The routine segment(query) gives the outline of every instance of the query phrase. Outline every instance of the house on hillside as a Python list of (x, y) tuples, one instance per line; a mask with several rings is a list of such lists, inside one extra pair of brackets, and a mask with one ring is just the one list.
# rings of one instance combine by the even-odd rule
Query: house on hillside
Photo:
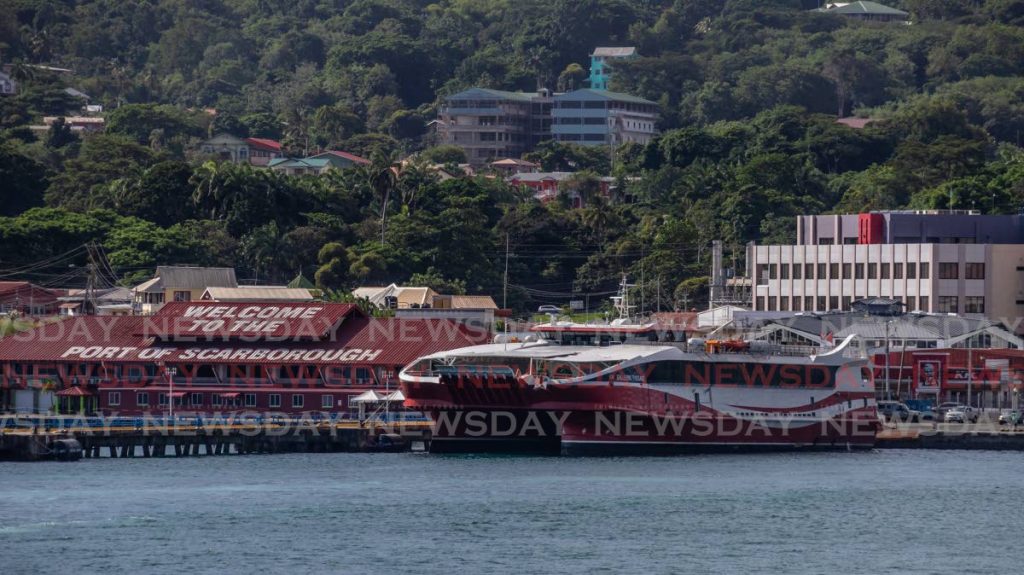
[(637, 57), (637, 51), (635, 47), (597, 47), (590, 56), (591, 60), (589, 83), (591, 88), (599, 90), (607, 90), (610, 77), (610, 72), (606, 65), (616, 60), (621, 60)]
[(607, 145), (616, 146), (626, 143), (648, 144), (656, 134), (659, 117), (658, 104), (636, 96), (594, 89), (582, 89), (554, 97), (551, 132), (556, 141), (592, 146)]
[(24, 316), (40, 316), (51, 315), (57, 313), (58, 299), (61, 294), (58, 290), (54, 290), (41, 287), (26, 281), (0, 281), (0, 314), (5, 315), (16, 314)]
[(135, 311), (141, 315), (150, 315), (159, 311), (166, 302), (183, 302), (199, 300), (208, 288), (215, 287), (238, 288), (238, 283), (233, 268), (213, 268), (174, 266), (159, 266), (153, 278), (133, 288)]
[(369, 160), (347, 152), (334, 150), (324, 152), (304, 158), (278, 158), (267, 164), (270, 169), (290, 175), (321, 175), (332, 169), (345, 169), (370, 164)]
[(909, 22), (909, 13), (871, 1), (864, 0), (849, 2), (831, 2), (815, 10), (822, 12), (868, 21), (883, 22)]
[[(534, 173), (520, 173), (509, 176), (506, 180), (511, 186), (518, 187), (532, 191), (534, 198), (543, 203), (547, 203), (556, 199), (561, 192), (568, 191), (570, 205), (575, 208), (582, 208), (587, 201), (575, 190), (567, 191), (564, 184), (575, 176), (576, 172), (536, 172)], [(609, 198), (614, 184), (615, 178), (606, 176), (598, 178), (599, 189), (602, 196)]]
[(540, 171), (540, 165), (525, 160), (512, 158), (506, 158), (489, 163), (489, 167), (496, 172), (508, 176), (523, 173), (534, 173)]
[(72, 317), (91, 314), (101, 316), (114, 316), (131, 315), (133, 311), (133, 294), (129, 288), (119, 287), (93, 289), (91, 293), (84, 289), (70, 289), (65, 296), (59, 297), (59, 315), (66, 317)]
[(309, 302), (315, 299), (309, 289), (280, 286), (241, 286), (236, 288), (228, 287), (210, 287), (206, 289), (200, 299), (206, 301), (235, 303), (256, 302), (275, 302), (294, 303)]
[(219, 160), (237, 163), (248, 163), (252, 165), (261, 167), (266, 166), (274, 160), (283, 156), (280, 143), (274, 140), (259, 138), (241, 138), (225, 133), (220, 133), (211, 138), (200, 143), (199, 150), (203, 155), (214, 156)]

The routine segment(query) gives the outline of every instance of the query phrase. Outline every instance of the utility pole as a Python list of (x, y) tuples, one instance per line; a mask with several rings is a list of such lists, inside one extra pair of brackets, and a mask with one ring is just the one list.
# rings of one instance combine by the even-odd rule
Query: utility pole
[(508, 277), (509, 255), (510, 240), (508, 232), (506, 233), (506, 248), (504, 272), (503, 287), (503, 301), (502, 308), (507, 310), (507, 299)]

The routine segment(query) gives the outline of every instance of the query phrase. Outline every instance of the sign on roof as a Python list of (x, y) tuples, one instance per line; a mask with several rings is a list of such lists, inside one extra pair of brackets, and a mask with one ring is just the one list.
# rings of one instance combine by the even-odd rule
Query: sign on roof
[(144, 323), (142, 335), (170, 341), (220, 340), (237, 339), (250, 341), (321, 340), (333, 334), (345, 318), (351, 315), (362, 315), (356, 306), (351, 304), (309, 303), (270, 304), (264, 303), (175, 302), (166, 305), (154, 316)]

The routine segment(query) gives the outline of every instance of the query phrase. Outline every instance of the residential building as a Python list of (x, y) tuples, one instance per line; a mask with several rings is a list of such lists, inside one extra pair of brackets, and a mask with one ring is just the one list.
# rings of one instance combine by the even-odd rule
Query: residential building
[[(575, 208), (583, 208), (586, 200), (580, 195), (578, 190), (565, 190), (564, 184), (574, 176), (576, 172), (537, 172), (533, 173), (517, 173), (505, 179), (510, 185), (531, 190), (535, 199), (544, 203), (550, 202), (557, 198), (559, 194), (565, 192), (569, 194), (569, 202)], [(599, 189), (602, 196), (609, 198), (615, 179), (606, 176), (598, 178)]]
[(321, 175), (332, 169), (345, 169), (370, 164), (370, 161), (357, 155), (341, 151), (327, 151), (305, 158), (278, 158), (271, 161), (268, 165), (270, 169), (294, 176), (303, 175)]
[(156, 313), (168, 302), (185, 302), (199, 300), (209, 287), (221, 287), (238, 288), (234, 268), (213, 268), (174, 266), (159, 266), (154, 278), (137, 286), (133, 289), (136, 312), (146, 316)]
[(202, 154), (215, 157), (222, 161), (228, 161), (236, 163), (248, 163), (255, 166), (267, 166), (272, 160), (282, 157), (281, 143), (273, 140), (260, 138), (241, 138), (225, 133), (220, 133), (200, 144), (199, 149)]
[(876, 2), (866, 1), (840, 2), (830, 2), (816, 11), (869, 21), (882, 22), (909, 22), (909, 13)]
[(849, 311), (854, 301), (870, 298), (891, 298), (901, 301), (906, 311), (962, 315), (1002, 322), (1022, 334), (1020, 319), (1024, 313), (1024, 216), (999, 216), (960, 211), (892, 211), (850, 215), (798, 216), (796, 245), (752, 246), (748, 257), (754, 284), (753, 309), (764, 311), (820, 312)]
[(632, 58), (637, 56), (637, 52), (635, 47), (597, 47), (590, 56), (591, 57), (589, 84), (590, 88), (600, 90), (607, 90), (610, 77), (610, 71), (607, 65), (615, 60), (627, 59)]
[(506, 158), (489, 163), (489, 167), (497, 173), (509, 176), (516, 174), (529, 173), (535, 173), (540, 171), (540, 165), (524, 160), (512, 158)]
[(367, 299), (371, 304), (383, 309), (416, 309), (426, 307), (432, 307), (434, 299), (438, 294), (429, 287), (421, 287), (399, 286), (395, 283), (388, 286), (378, 287), (369, 286), (356, 288), (352, 293), (356, 298)]
[(62, 293), (58, 291), (41, 287), (26, 281), (0, 281), (0, 314), (8, 315), (13, 313), (24, 316), (42, 316), (56, 314), (58, 307), (58, 298)]
[(423, 319), (448, 320), (473, 327), (481, 333), (492, 333), (496, 316), (508, 316), (497, 305), (490, 296), (462, 295), (435, 295), (431, 304), (418, 307), (401, 307), (395, 310), (395, 317), (402, 319)]
[(240, 286), (238, 287), (208, 287), (199, 299), (203, 301), (226, 302), (234, 303), (255, 302), (308, 302), (313, 301), (314, 297), (308, 288), (294, 288), (283, 286)]
[(469, 163), (479, 166), (499, 158), (519, 157), (541, 141), (550, 140), (552, 94), (545, 90), (536, 93), (512, 92), (481, 88), (472, 88), (447, 97), (441, 108), (436, 127), (440, 144), (455, 145), (465, 150)]
[(593, 89), (582, 89), (554, 97), (551, 132), (554, 139), (561, 142), (569, 142), (584, 145), (618, 145), (626, 143), (648, 144), (657, 132), (658, 108), (656, 103), (634, 96)]
[[(105, 119), (101, 117), (89, 116), (64, 116), (64, 124), (70, 128), (72, 132), (81, 133), (92, 133), (103, 132), (105, 125)], [(33, 127), (33, 129), (42, 130), (49, 130), (52, 125), (57, 122), (60, 116), (48, 116), (43, 118), (44, 125), (40, 127)]]
[[(133, 294), (129, 288), (119, 287), (110, 287), (91, 290), (81, 289), (68, 289), (67, 295), (59, 297), (59, 315), (67, 317), (71, 317), (83, 315), (95, 315), (108, 316), (131, 315), (133, 311)], [(86, 304), (88, 300), (92, 304)]]

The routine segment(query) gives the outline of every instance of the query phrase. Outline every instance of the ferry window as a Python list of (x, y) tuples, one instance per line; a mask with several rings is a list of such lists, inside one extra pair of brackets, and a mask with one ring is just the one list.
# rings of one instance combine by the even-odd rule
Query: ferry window
[(190, 399), (193, 406), (198, 406), (203, 404), (203, 393), (192, 393)]
[(673, 383), (680, 384), (684, 382), (684, 362), (680, 361), (662, 361), (656, 363), (650, 375), (647, 379), (648, 383)]
[(333, 408), (334, 404), (334, 395), (321, 395), (321, 405), (323, 409), (329, 409)]
[(281, 394), (269, 394), (269, 407), (273, 408), (277, 408), (281, 407)]
[(292, 394), (292, 408), (302, 408), (304, 405), (304, 396), (301, 394)]
[(121, 401), (121, 392), (108, 392), (108, 406), (119, 406)]
[(149, 393), (145, 392), (138, 392), (136, 396), (136, 402), (137, 406), (143, 407), (149, 405)]
[(245, 393), (245, 407), (256, 407), (256, 393)]
[(890, 263), (886, 262), (881, 263), (880, 278), (883, 279), (890, 279)]

